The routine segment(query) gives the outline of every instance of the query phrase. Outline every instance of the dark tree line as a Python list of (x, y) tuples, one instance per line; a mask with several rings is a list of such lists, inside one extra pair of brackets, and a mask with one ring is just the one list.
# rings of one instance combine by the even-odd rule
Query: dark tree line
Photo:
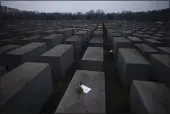
[(51, 13), (44, 13), (33, 11), (4, 11), (4, 6), (0, 7), (3, 8), (3, 12), (1, 9), (1, 19), (4, 20), (21, 20), (19, 19), (26, 20), (84, 20), (82, 19), (89, 20), (129, 20), (146, 21), (161, 21), (159, 20), (165, 21), (169, 21), (170, 19), (170, 8), (168, 9), (158, 10), (154, 11), (142, 12), (136, 12), (124, 11), (120, 13), (105, 13), (101, 10), (97, 10), (96, 12), (92, 10), (88, 11), (90, 12), (83, 13), (79, 12), (75, 13), (57, 13), (59, 12)]

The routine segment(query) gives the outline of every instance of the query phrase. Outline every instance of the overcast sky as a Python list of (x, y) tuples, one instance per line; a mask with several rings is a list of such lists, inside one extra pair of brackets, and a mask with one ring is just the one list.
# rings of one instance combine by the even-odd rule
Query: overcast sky
[(90, 10), (92, 10), (96, 11), (97, 9), (101, 9), (105, 12), (112, 12), (131, 11), (136, 11), (134, 12), (141, 11), (146, 11), (151, 10), (168, 8), (169, 6), (169, 2), (167, 1), (2, 1), (2, 5), (4, 6), (8, 6), (12, 8), (16, 8), (22, 10), (32, 11), (47, 12), (74, 12), (72, 13), (79, 12), (86, 12)]

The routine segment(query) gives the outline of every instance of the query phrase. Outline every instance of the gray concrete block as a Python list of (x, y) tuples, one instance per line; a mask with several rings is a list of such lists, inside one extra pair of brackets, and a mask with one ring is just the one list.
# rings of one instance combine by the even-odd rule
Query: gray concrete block
[(42, 31), (44, 32), (40, 34), (44, 35), (56, 34), (58, 32), (55, 30), (46, 30), (48, 31)]
[(82, 45), (82, 39), (78, 36), (75, 35), (70, 37), (66, 40), (65, 39), (65, 43), (68, 44), (73, 44), (74, 50), (74, 56), (75, 60), (79, 60), (80, 58), (80, 52), (82, 51), (82, 47), (83, 43)]
[(52, 34), (50, 35), (42, 38), (37, 42), (45, 42), (47, 47), (47, 51), (48, 50), (56, 46), (57, 45), (62, 43), (63, 41), (63, 35), (61, 34)]
[(137, 114), (169, 114), (170, 112), (169, 108), (170, 104), (170, 97), (169, 99), (170, 93), (170, 89), (165, 86), (165, 85), (161, 83), (151, 82), (144, 81), (140, 81), (134, 80), (136, 81), (133, 81), (131, 90), (130, 95), (130, 102), (131, 112), (133, 112)]
[(128, 36), (127, 39), (128, 39), (134, 44), (138, 44), (142, 43), (142, 39), (141, 41), (139, 38), (132, 36)]
[(133, 35), (133, 31), (129, 30), (124, 31), (122, 33), (124, 37), (125, 35), (125, 37)]
[(103, 48), (101, 47), (88, 47), (83, 56), (81, 60), (81, 69), (85, 70), (98, 71), (103, 71)]
[(163, 43), (154, 39), (144, 39), (144, 42), (147, 42), (145, 43), (151, 46), (156, 48), (160, 46), (163, 46)]
[(151, 65), (136, 49), (129, 49), (123, 48), (119, 48), (118, 53), (118, 57), (116, 67), (118, 72), (120, 76), (122, 81), (124, 84), (125, 85), (131, 86), (132, 81), (135, 80), (148, 80), (149, 72)]
[(37, 62), (49, 63), (51, 66), (51, 71), (53, 78), (53, 80), (59, 79), (60, 77), (64, 77), (68, 69), (70, 68), (74, 61), (74, 52), (73, 45), (67, 44), (60, 44), (50, 50), (41, 55), (37, 60)]
[(1, 81), (1, 76), (2, 76), (7, 73), (7, 70), (5, 66), (0, 65), (0, 83)]
[(20, 45), (5, 45), (7, 46), (0, 47), (0, 65), (2, 60), (4, 54), (7, 52), (20, 47)]
[(46, 44), (44, 43), (34, 42), (29, 44), (28, 44), (21, 47), (8, 52), (4, 54), (3, 58), (2, 59), (3, 64), (2, 62), (2, 64), (8, 67), (9, 70), (11, 70), (23, 63), (26, 62), (32, 61), (34, 60), (40, 55), (46, 51)]
[(103, 45), (103, 39), (99, 38), (92, 38), (92, 40), (90, 42), (89, 46), (96, 47), (102, 47)]
[(97, 38), (103, 38), (103, 31), (94, 31), (94, 36), (92, 37)]
[(66, 38), (66, 39), (71, 36), (72, 36), (73, 32), (72, 28), (65, 28), (64, 31), (64, 35)]
[(149, 56), (152, 54), (158, 54), (159, 52), (159, 51), (145, 44), (135, 44), (135, 46), (138, 50), (145, 58), (149, 59)]
[(79, 36), (82, 40), (83, 42), (87, 41), (88, 37), (88, 35), (87, 31), (78, 31), (78, 33), (77, 31), (75, 35)]
[(152, 75), (152, 79), (151, 77), (152, 80), (156, 80), (160, 82), (162, 82), (166, 84), (169, 84), (170, 80), (170, 57), (166, 54), (153, 54), (150, 56), (150, 60), (152, 64), (152, 73), (151, 71)]
[(158, 47), (158, 50), (162, 53), (166, 54), (170, 54), (170, 47)]
[(39, 35), (34, 35), (36, 36), (26, 37), (17, 41), (16, 41), (15, 45), (17, 43), (19, 45), (25, 45), (35, 41), (37, 41), (42, 37)]
[(52, 79), (50, 71), (50, 67), (49, 64), (43, 63), (38, 63), (26, 62), (13, 70), (2, 76), (0, 85), (1, 89), (0, 103), (0, 110), (1, 114), (14, 113), (30, 114), (31, 113), (35, 114), (39, 114), (43, 105), (49, 98), (52, 92), (53, 92)]
[(115, 37), (111, 38), (113, 39), (112, 43), (112, 47), (114, 50), (115, 60), (117, 60), (117, 55), (119, 47), (120, 48), (132, 48), (133, 47), (132, 42), (124, 37)]
[(163, 41), (163, 38), (162, 37), (153, 36), (149, 37), (149, 38), (159, 41)]
[(114, 49), (118, 50), (116, 49), (120, 48), (132, 48), (132, 42), (131, 42), (127, 39), (124, 37), (113, 37), (113, 43)]
[[(56, 109), (55, 113), (106, 113), (105, 96), (105, 81), (104, 72), (89, 71), (83, 70), (77, 70), (74, 75), (63, 97), (59, 104), (57, 110)], [(79, 85), (81, 81), (82, 83), (82, 84), (92, 89), (88, 93), (84, 93), (84, 92), (79, 96), (76, 91), (76, 89)]]

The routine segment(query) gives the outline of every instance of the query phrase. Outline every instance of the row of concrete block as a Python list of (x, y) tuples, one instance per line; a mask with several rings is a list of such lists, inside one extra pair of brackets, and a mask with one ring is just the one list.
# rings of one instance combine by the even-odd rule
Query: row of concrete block
[[(46, 52), (45, 45), (45, 43), (42, 43), (35, 42), (31, 43), (6, 53), (4, 56), (8, 62), (4, 62), (7, 63), (8, 67), (11, 71), (5, 75), (1, 77), (1, 83), (2, 103), (0, 109), (2, 113), (8, 112), (9, 110), (13, 112), (26, 112), (31, 113), (33, 112), (38, 113), (42, 106), (47, 100), (52, 92), (52, 79), (56, 79), (58, 75), (63, 76), (64, 76), (66, 72), (74, 61), (74, 53), (73, 53), (76, 46), (75, 46), (68, 44), (60, 44), (51, 49)], [(102, 68), (101, 62), (103, 55), (102, 50), (103, 49), (98, 47), (97, 50), (94, 46), (93, 48), (88, 48), (82, 59), (83, 63), (82, 65), (84, 69), (88, 68), (88, 66), (86, 62), (92, 66), (91, 68), (93, 68), (93, 64), (94, 62), (96, 67), (97, 65), (97, 69), (101, 70)], [(35, 61), (34, 63), (32, 62), (25, 62), (28, 61)], [(31, 99), (24, 99), (28, 97)], [(37, 92), (36, 89), (40, 89)], [(92, 51), (94, 53), (89, 53)], [(98, 59), (95, 59), (96, 56)], [(35, 62), (39, 62), (40, 63), (35, 63)], [(78, 39), (78, 41), (76, 43), (80, 41)], [(97, 56), (98, 54), (101, 56)], [(104, 83), (104, 80), (100, 80), (103, 81)], [(40, 85), (43, 84), (43, 86)], [(91, 61), (92, 63), (89, 62)], [(97, 85), (95, 86), (98, 87)], [(30, 92), (31, 89), (31, 94)]]
[[(81, 70), (77, 70), (72, 79), (66, 91), (57, 108), (55, 112), (56, 113), (106, 113), (105, 96), (105, 78), (103, 70), (103, 50), (102, 45), (103, 43), (101, 37), (99, 38), (95, 38), (94, 36), (91, 41), (89, 46), (85, 52), (81, 60)], [(85, 92), (83, 89), (83, 91), (80, 95), (76, 93), (76, 89), (80, 86), (80, 84), (90, 89), (90, 92)]]
[[(131, 42), (130, 42), (127, 40), (126, 39), (122, 40), (124, 38), (120, 37), (118, 37), (114, 39), (115, 41), (114, 45), (115, 47), (115, 54), (118, 67), (118, 71), (120, 72), (121, 76), (125, 78), (125, 77), (128, 79), (121, 79), (126, 81), (131, 80), (129, 83), (130, 85), (132, 80), (129, 76), (135, 77), (140, 79), (140, 77), (144, 79), (142, 80), (156, 80), (165, 82), (169, 82), (170, 81), (168, 77), (168, 76), (170, 73), (168, 70), (169, 69), (169, 65), (168, 65), (170, 60), (168, 59), (170, 59), (167, 54), (160, 54), (160, 52), (145, 44), (135, 44), (136, 49), (135, 49), (131, 46)], [(162, 74), (161, 73), (166, 72), (167, 75), (162, 76)], [(127, 78), (126, 75), (122, 73), (127, 73)], [(150, 79), (149, 77), (150, 74)], [(129, 64), (129, 68), (128, 66)], [(143, 64), (143, 68), (142, 66)], [(158, 72), (162, 72), (160, 73)]]
[[(130, 105), (132, 113), (143, 114), (143, 113), (150, 114), (161, 113), (166, 114), (170, 113), (169, 110), (169, 100), (168, 95), (170, 95), (170, 89), (164, 85), (164, 83), (168, 85), (170, 81), (169, 77), (170, 73), (170, 68), (169, 63), (170, 59), (167, 54), (168, 52), (169, 47), (159, 47), (160, 42), (158, 42), (155, 40), (145, 39), (149, 42), (143, 45), (143, 41), (139, 38), (133, 36), (127, 37), (127, 39), (117, 32), (116, 32), (112, 34), (115, 36), (113, 37), (108, 37), (108, 40), (110, 40), (112, 45), (115, 50), (116, 60), (116, 67), (119, 74), (124, 85), (127, 85), (131, 89), (129, 102), (130, 100)], [(148, 80), (155, 80), (159, 81), (159, 83), (153, 82), (148, 82)], [(159, 50), (152, 48), (153, 47), (158, 47)], [(164, 82), (162, 83), (160, 85), (160, 82)], [(159, 52), (162, 51), (161, 53)]]

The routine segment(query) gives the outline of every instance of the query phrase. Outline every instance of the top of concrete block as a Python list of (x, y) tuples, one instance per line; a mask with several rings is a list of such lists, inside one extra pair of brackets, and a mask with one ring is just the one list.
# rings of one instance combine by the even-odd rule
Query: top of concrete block
[(21, 55), (33, 50), (47, 44), (43, 43), (35, 42), (33, 42), (31, 43), (30, 43), (19, 48), (13, 50), (9, 52), (6, 53), (9, 54)]
[(99, 38), (92, 38), (90, 42), (91, 43), (103, 43), (103, 39)]
[(170, 104), (170, 89), (167, 87), (162, 83), (151, 82), (145, 81), (139, 81), (135, 80), (134, 79), (133, 84), (141, 97), (141, 100), (142, 98), (144, 104), (147, 109), (149, 114), (169, 114), (170, 112), (169, 108)]
[(130, 42), (131, 43), (129, 40), (124, 37), (113, 37), (113, 40), (116, 42)]
[(154, 36), (150, 36), (152, 37), (148, 37), (156, 40), (162, 40), (163, 38), (158, 37)]
[(41, 38), (44, 39), (53, 39), (57, 37), (62, 37), (64, 35), (60, 34), (51, 34), (51, 35)]
[(158, 47), (158, 49), (159, 49), (169, 54), (170, 54), (170, 47)]
[(27, 62), (23, 64), (13, 70), (9, 72), (3, 76), (2, 76), (0, 85), (1, 89), (0, 98), (0, 105), (3, 105), (4, 104), (12, 97), (18, 92), (26, 86), (26, 84), (27, 84), (32, 80), (43, 70), (48, 67), (50, 67), (49, 64), (45, 63), (39, 63)]
[(78, 36), (74, 35), (72, 36), (65, 40), (68, 41), (81, 41), (81, 38)]
[(135, 44), (136, 48), (137, 47), (144, 52), (160, 52), (155, 49), (145, 44)]
[(82, 33), (83, 35), (87, 33), (87, 31), (81, 31), (83, 30), (76, 32), (76, 35), (80, 35), (79, 34), (81, 35)]
[(122, 56), (126, 62), (126, 63), (141, 64), (150, 64), (136, 49), (131, 49), (123, 48), (119, 48), (119, 52)]
[(21, 39), (22, 40), (32, 40), (37, 39), (41, 37), (40, 35), (36, 35), (34, 36)]
[(21, 46), (19, 45), (5, 45), (7, 46), (0, 47), (0, 56), (3, 52), (4, 53), (17, 48)]
[(153, 43), (163, 43), (154, 39), (143, 39), (146, 41)]
[(153, 57), (158, 60), (165, 65), (170, 68), (170, 57), (166, 54), (152, 54), (151, 57)]
[(82, 59), (82, 60), (86, 60), (99, 61), (103, 61), (103, 48), (101, 47), (88, 47), (85, 53), (84, 54), (83, 58)]
[(46, 56), (59, 57), (61, 56), (74, 45), (70, 44), (60, 44), (56, 46), (50, 50), (41, 55), (42, 56)]
[[(105, 81), (104, 72), (89, 71), (83, 70), (76, 70), (76, 71), (65, 93), (55, 113), (93, 113), (93, 112), (96, 113), (96, 112), (101, 113), (106, 113), (105, 100)], [(87, 93), (85, 93), (83, 92), (79, 97), (76, 91), (76, 89), (80, 84), (81, 81), (82, 83), (82, 84), (92, 89)]]
[(128, 39), (132, 41), (143, 41), (141, 40), (137, 37), (132, 36), (128, 36)]

